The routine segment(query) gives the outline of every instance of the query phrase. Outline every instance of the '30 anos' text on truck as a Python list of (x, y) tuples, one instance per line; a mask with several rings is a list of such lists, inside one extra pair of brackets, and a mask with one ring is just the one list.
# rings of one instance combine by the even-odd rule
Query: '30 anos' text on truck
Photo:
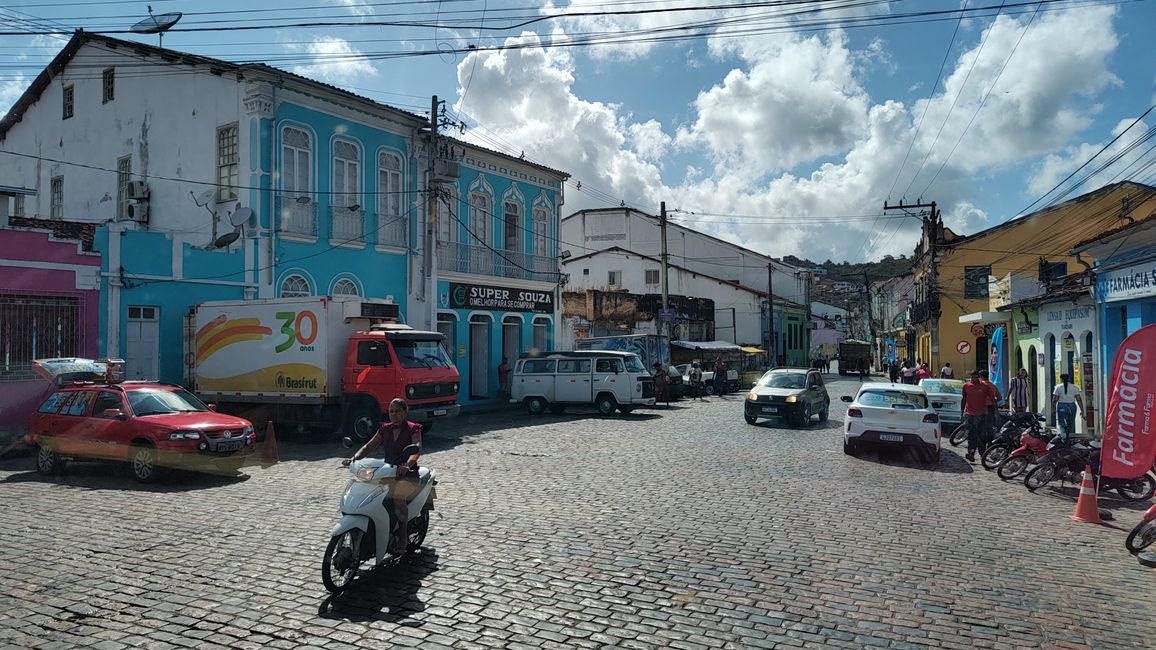
[(359, 440), (372, 436), (393, 398), (404, 398), (410, 407), (410, 419), (427, 423), (458, 414), (459, 373), (444, 350), (442, 333), (416, 330), (397, 322), (398, 306), (390, 302), (357, 298), (304, 297), (261, 300), (204, 302), (195, 307), (194, 385), (201, 398), (217, 402), (220, 411), (257, 417), (257, 422), (272, 420), (285, 425), (334, 431), (340, 428)]

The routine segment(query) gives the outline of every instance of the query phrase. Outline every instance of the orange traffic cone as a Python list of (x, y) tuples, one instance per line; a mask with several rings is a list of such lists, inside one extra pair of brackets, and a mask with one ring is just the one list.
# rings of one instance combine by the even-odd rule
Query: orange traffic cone
[(265, 438), (262, 445), (261, 456), (261, 466), (265, 468), (269, 467), (279, 462), (279, 453), (275, 436), (273, 423), (270, 419), (267, 423)]
[(1075, 511), (1070, 517), (1074, 520), (1089, 523), (1102, 524), (1097, 504), (1097, 496), (1090, 465), (1087, 465), (1083, 477)]

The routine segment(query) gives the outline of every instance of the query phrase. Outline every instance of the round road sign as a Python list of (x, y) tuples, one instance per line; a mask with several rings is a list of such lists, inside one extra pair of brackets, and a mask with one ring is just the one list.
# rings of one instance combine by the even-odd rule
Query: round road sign
[(971, 344), (967, 341), (961, 341), (957, 344), (956, 349), (959, 354), (969, 354), (972, 348)]

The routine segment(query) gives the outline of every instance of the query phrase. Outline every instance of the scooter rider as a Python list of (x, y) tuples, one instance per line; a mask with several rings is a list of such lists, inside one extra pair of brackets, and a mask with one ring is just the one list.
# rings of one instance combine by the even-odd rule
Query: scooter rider
[[(389, 422), (383, 422), (372, 438), (350, 458), (342, 461), (342, 465), (346, 466), (365, 457), (380, 446), (386, 462), (392, 462), (411, 444), (421, 446), (422, 428), (419, 423), (408, 421), (408, 405), (404, 400), (397, 398), (390, 402), (388, 410)], [(406, 552), (408, 536), (408, 500), (416, 494), (419, 487), (418, 480), (418, 465), (419, 453), (414, 453), (403, 463), (398, 463), (395, 486), (393, 492), (394, 513), (398, 522), (398, 534), (392, 552), (401, 556)]]

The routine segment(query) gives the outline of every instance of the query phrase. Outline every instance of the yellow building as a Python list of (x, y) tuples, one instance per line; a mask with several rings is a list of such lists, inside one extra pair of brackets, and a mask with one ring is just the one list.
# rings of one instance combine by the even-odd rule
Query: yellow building
[[(973, 368), (988, 368), (988, 338), (995, 322), (1006, 319), (1006, 315), (995, 315), (989, 320), (982, 315), (990, 311), (989, 282), (1027, 274), (1042, 284), (1089, 268), (1087, 261), (1068, 254), (1075, 244), (1133, 221), (1140, 221), (1156, 216), (1156, 187), (1130, 182), (1121, 182), (970, 235), (958, 235), (943, 226), (941, 217), (925, 217), (921, 242), (915, 252), (914, 295), (910, 316), (916, 339), (916, 358), (927, 362), (933, 371), (949, 361), (960, 378)], [(1015, 358), (1004, 362), (1014, 372)], [(960, 316), (970, 315), (971, 322), (960, 323)]]

